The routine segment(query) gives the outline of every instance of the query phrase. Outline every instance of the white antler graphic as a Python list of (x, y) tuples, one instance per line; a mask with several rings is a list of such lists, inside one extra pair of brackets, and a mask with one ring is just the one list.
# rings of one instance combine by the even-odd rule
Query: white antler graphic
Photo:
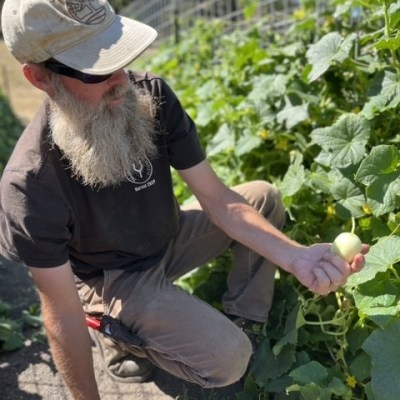
[(136, 167), (135, 163), (132, 163), (133, 168), (135, 172), (139, 174), (140, 178), (143, 178), (143, 174), (142, 174), (144, 167), (144, 166), (140, 160), (139, 162), (139, 168), (136, 168)]

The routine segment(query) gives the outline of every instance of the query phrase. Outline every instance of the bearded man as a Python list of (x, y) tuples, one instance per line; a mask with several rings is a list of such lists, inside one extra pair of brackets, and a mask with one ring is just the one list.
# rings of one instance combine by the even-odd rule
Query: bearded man
[[(0, 186), (0, 251), (6, 257), (28, 267), (39, 290), (44, 322), (55, 362), (75, 399), (99, 399), (92, 359), (91, 346), (85, 315), (108, 317), (118, 322), (118, 329), (107, 324), (104, 336), (93, 330), (92, 336), (103, 357), (106, 370), (114, 380), (137, 383), (151, 378), (155, 365), (180, 378), (208, 388), (228, 385), (239, 380), (245, 373), (253, 348), (243, 326), (250, 322), (266, 323), (272, 300), (275, 265), (291, 273), (312, 291), (322, 294), (335, 290), (354, 272), (360, 270), (365, 262), (363, 254), (357, 254), (351, 264), (330, 252), (331, 244), (319, 244), (309, 247), (296, 243), (281, 232), (285, 214), (279, 193), (271, 184), (261, 181), (246, 183), (230, 189), (221, 182), (207, 161), (192, 121), (169, 86), (159, 76), (124, 69), (154, 41), (156, 33), (151, 27), (117, 15), (106, 0), (6, 0), (2, 12), (2, 27), (6, 45), (22, 65), (23, 73), (30, 83), (49, 96), (23, 133), (4, 171)], [(222, 300), (224, 314), (174, 285), (176, 279), (229, 250), (233, 253), (233, 264)], [(199, 202), (180, 208), (173, 191), (171, 167), (177, 170)], [(115, 333), (124, 326), (135, 340), (131, 347), (119, 341)]]

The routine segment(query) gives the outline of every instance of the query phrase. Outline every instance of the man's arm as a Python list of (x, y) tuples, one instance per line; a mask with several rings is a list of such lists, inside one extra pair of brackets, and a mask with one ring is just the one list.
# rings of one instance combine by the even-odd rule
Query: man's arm
[[(358, 254), (350, 265), (338, 256), (331, 254), (329, 244), (320, 244), (309, 247), (305, 247), (290, 239), (271, 224), (253, 208), (247, 204), (243, 198), (223, 184), (206, 161), (193, 167), (179, 172), (194, 194), (213, 223), (222, 229), (233, 239), (247, 246), (295, 276), (300, 282), (313, 291), (320, 294), (326, 294), (336, 289), (338, 285), (344, 284), (351, 273), (360, 270), (364, 264), (364, 255)], [(363, 252), (367, 252), (367, 247), (363, 246)]]
[(58, 267), (52, 268), (30, 268), (34, 280), (39, 290), (44, 322), (50, 344), (51, 350), (57, 366), (70, 390), (75, 400), (100, 400), (94, 373), (90, 338), (86, 324), (85, 317), (76, 287), (70, 264), (69, 262)]

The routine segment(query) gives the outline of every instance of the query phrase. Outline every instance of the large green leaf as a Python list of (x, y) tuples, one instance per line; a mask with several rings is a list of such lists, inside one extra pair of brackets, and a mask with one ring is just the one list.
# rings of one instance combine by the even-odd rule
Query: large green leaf
[(325, 128), (318, 128), (311, 132), (311, 139), (320, 146), (324, 152), (329, 154), (331, 163), (338, 168), (343, 168), (353, 164), (359, 163), (362, 159), (365, 153), (365, 147), (368, 141), (370, 133), (370, 125), (367, 119), (361, 116), (354, 114), (343, 114), (333, 126)]
[(370, 316), (383, 315), (395, 315), (400, 309), (400, 305), (398, 301), (400, 289), (397, 285), (390, 281), (386, 273), (379, 273), (376, 278), (360, 285), (354, 290), (353, 294), (357, 308), (362, 314)]
[(398, 200), (397, 198), (400, 192), (400, 170), (399, 166), (400, 160), (400, 153), (394, 145), (381, 145), (373, 148), (368, 156), (362, 162), (356, 174), (355, 179), (359, 182), (367, 186), (367, 193), (370, 205), (375, 215), (381, 215), (392, 211), (396, 208)]
[(367, 203), (365, 197), (359, 188), (352, 182), (348, 179), (343, 177), (339, 179), (333, 183), (331, 187), (331, 193), (334, 198), (337, 202), (336, 209), (338, 216), (344, 219), (348, 219), (352, 217), (357, 218), (364, 216), (363, 206)]
[(353, 45), (356, 35), (351, 33), (345, 40), (338, 32), (330, 32), (320, 39), (320, 41), (310, 47), (306, 54), (308, 61), (313, 66), (308, 76), (309, 83), (317, 79), (322, 75), (335, 63), (341, 63), (348, 58), (349, 53)]
[(295, 345), (287, 345), (275, 356), (272, 351), (270, 342), (268, 339), (264, 339), (259, 345), (256, 351), (253, 363), (252, 364), (251, 371), (259, 385), (263, 388), (271, 379), (275, 379), (281, 376), (288, 371), (295, 361)]
[(302, 384), (315, 383), (321, 385), (325, 383), (324, 382), (328, 375), (326, 368), (316, 361), (312, 361), (309, 363), (301, 366), (293, 370), (289, 375), (293, 378), (295, 382)]
[(400, 321), (396, 320), (383, 330), (380, 329), (373, 332), (363, 345), (363, 349), (370, 355), (372, 363), (372, 368), (371, 372), (372, 380), (372, 390), (377, 399), (394, 400), (398, 400), (400, 392), (400, 348), (399, 344), (400, 332)]
[(377, 273), (386, 271), (389, 267), (400, 260), (400, 237), (396, 236), (390, 236), (381, 239), (372, 247), (366, 256), (366, 263), (364, 268), (359, 272), (350, 276), (347, 285), (350, 286), (355, 286), (374, 279)]
[(388, 69), (376, 75), (372, 85), (372, 90), (374, 95), (370, 99), (364, 106), (362, 113), (366, 118), (371, 119), (377, 114), (381, 113), (389, 109), (392, 109), (398, 106), (400, 102), (400, 78), (398, 72)]

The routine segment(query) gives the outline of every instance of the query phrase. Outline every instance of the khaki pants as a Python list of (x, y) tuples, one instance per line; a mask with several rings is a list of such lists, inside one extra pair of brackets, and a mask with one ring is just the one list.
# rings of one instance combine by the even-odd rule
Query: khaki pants
[[(240, 379), (245, 372), (252, 350), (248, 337), (219, 311), (173, 284), (174, 280), (197, 267), (205, 264), (230, 248), (233, 253), (233, 263), (227, 284), (228, 288), (221, 301), (225, 312), (261, 322), (266, 321), (273, 297), (275, 266), (246, 247), (235, 242), (209, 221), (198, 202), (182, 209), (179, 233), (170, 245), (164, 258), (155, 266), (144, 271), (132, 272), (121, 270), (104, 270), (104, 276), (94, 278), (78, 285), (85, 312), (89, 314), (106, 313), (120, 320), (147, 343), (146, 349), (134, 354), (148, 359), (161, 368), (182, 379), (199, 384), (206, 388), (228, 385)], [(284, 221), (284, 211), (279, 192), (271, 185), (261, 180), (234, 187), (246, 200), (278, 228), (282, 228)]]

